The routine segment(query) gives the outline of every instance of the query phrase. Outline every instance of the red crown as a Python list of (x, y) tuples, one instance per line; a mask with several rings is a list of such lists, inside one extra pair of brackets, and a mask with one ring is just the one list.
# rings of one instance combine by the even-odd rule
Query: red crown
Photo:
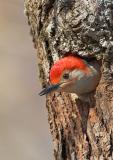
[(88, 67), (87, 66), (81, 58), (70, 55), (70, 56), (65, 57), (57, 61), (52, 67), (50, 71), (50, 81), (52, 84), (56, 84), (60, 82), (62, 75), (63, 71), (68, 70), (70, 71), (71, 70), (77, 69), (84, 70)]

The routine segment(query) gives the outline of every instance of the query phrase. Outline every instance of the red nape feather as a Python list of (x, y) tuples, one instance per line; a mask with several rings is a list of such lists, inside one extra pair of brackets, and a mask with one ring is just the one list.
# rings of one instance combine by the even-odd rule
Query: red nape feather
[(81, 58), (70, 55), (70, 56), (65, 57), (57, 61), (52, 67), (50, 71), (50, 82), (53, 84), (59, 83), (63, 72), (65, 70), (71, 70), (71, 71), (75, 69), (78, 69), (86, 71), (87, 70), (87, 66), (86, 64)]

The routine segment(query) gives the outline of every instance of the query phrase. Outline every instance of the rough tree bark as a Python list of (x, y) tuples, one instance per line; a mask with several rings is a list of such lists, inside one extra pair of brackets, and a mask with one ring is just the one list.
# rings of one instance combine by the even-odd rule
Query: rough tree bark
[(54, 146), (54, 155), (56, 160), (109, 160), (113, 159), (113, 0), (25, 0), (25, 12), (27, 16), (29, 25), (35, 48), (37, 49), (37, 55), (39, 60), (39, 64), (40, 78), (42, 82), (43, 87), (48, 85), (48, 75), (51, 65), (58, 59), (66, 52), (70, 51), (74, 52), (77, 51), (80, 55), (93, 56), (101, 63), (101, 79), (99, 84), (95, 92), (89, 95), (89, 102), (83, 102), (76, 98), (75, 94), (60, 93), (56, 93), (47, 95), (46, 105), (48, 110), (48, 118)]

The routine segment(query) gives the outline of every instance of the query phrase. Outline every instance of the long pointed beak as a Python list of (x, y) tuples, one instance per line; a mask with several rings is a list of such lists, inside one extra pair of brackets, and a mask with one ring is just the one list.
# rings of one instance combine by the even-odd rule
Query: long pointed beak
[(41, 96), (42, 96), (56, 90), (59, 88), (60, 84), (54, 84), (56, 85), (51, 85), (46, 88), (45, 88), (38, 94)]

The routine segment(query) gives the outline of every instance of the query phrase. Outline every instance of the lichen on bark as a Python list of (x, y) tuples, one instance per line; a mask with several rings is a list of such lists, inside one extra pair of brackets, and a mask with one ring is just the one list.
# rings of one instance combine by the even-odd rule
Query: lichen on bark
[(48, 118), (53, 141), (54, 145), (54, 154), (56, 160), (73, 160), (75, 159), (80, 160), (84, 159), (92, 160), (96, 160), (113, 159), (113, 26), (113, 4), (112, 0), (44, 0), (25, 0), (25, 13), (28, 19), (28, 23), (30, 26), (30, 32), (32, 36), (33, 40), (34, 46), (37, 50), (37, 55), (39, 59), (39, 64), (40, 78), (42, 82), (43, 87), (48, 85), (49, 77), (49, 72), (50, 68), (54, 62), (65, 54), (65, 52), (77, 52), (82, 56), (92, 57), (96, 57), (97, 61), (101, 62), (101, 73), (102, 71), (101, 79), (99, 85), (96, 90), (96, 92), (89, 95), (89, 102), (83, 102), (76, 98), (74, 94), (60, 93), (53, 93), (47, 96), (46, 104), (48, 111)]

